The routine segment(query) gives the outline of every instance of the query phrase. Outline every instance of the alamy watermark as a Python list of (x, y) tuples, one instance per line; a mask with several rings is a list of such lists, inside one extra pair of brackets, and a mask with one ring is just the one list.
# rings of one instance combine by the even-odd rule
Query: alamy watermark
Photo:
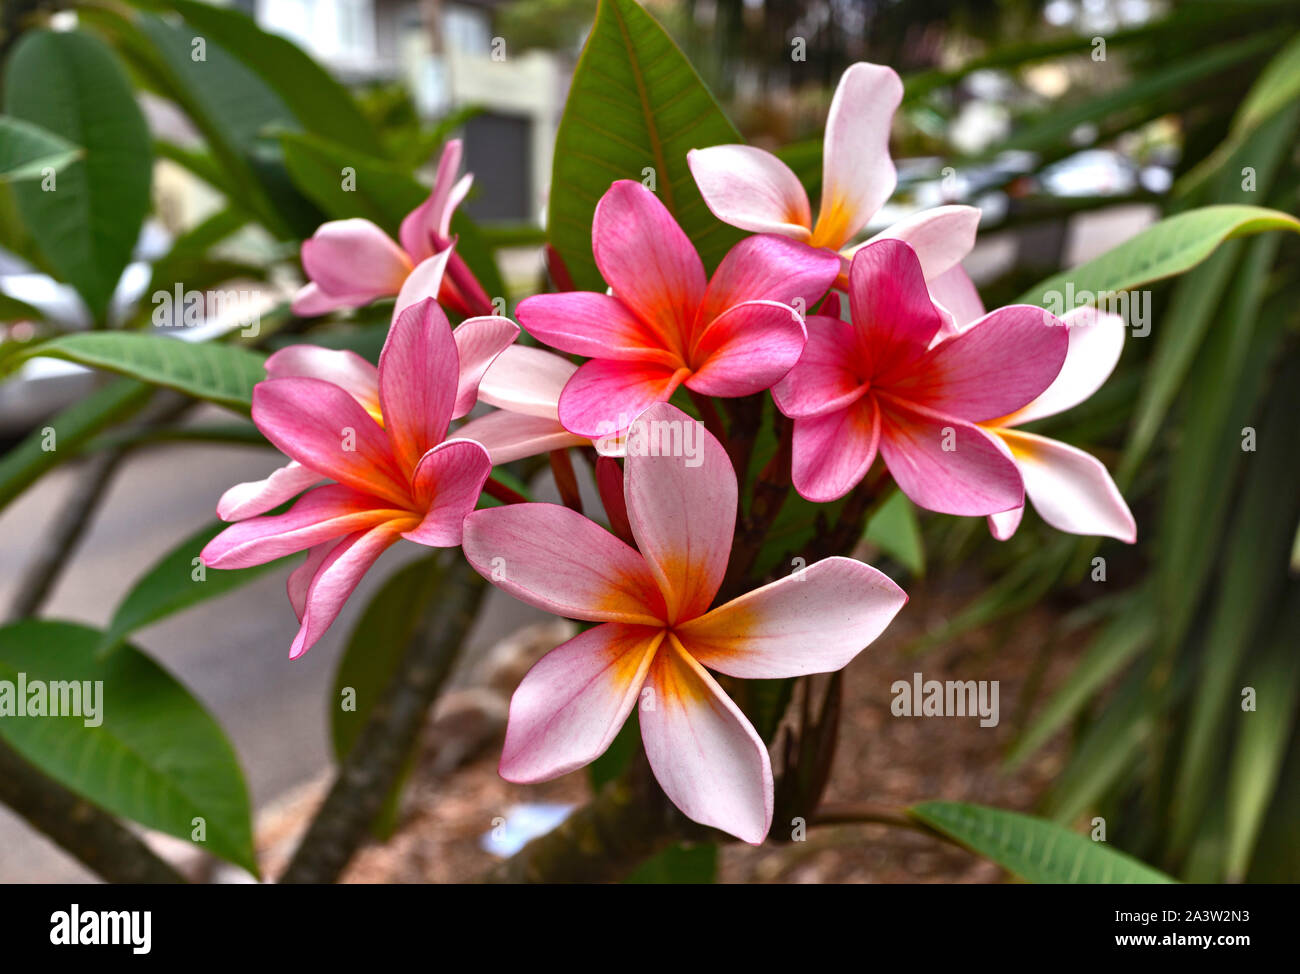
[(1067, 282), (1063, 292), (1054, 289), (1044, 292), (1042, 304), (1047, 311), (1058, 318), (1075, 308), (1092, 305), (1099, 311), (1112, 313), (1122, 318), (1131, 329), (1133, 337), (1142, 338), (1149, 335), (1151, 326), (1151, 294), (1150, 290), (1108, 291), (1095, 292), (1084, 289), (1075, 290), (1073, 282)]
[(160, 290), (153, 293), (151, 300), (154, 307), (151, 319), (154, 326), (160, 328), (175, 328), (196, 327), (208, 322), (220, 322), (227, 325), (229, 329), (239, 328), (242, 337), (253, 338), (260, 334), (260, 314), (264, 304), (260, 290), (185, 290), (181, 283), (177, 283), (172, 291)]
[(703, 422), (689, 418), (665, 420), (634, 419), (626, 414), (620, 414), (617, 421), (601, 421), (598, 427), (600, 433), (594, 442), (599, 452), (608, 454), (615, 453), (629, 456), (682, 457), (687, 467), (699, 467), (703, 462), (704, 439), (706, 432)]
[(891, 686), (891, 711), (895, 717), (979, 717), (980, 727), (995, 727), (999, 722), (999, 681), (924, 680), (922, 674), (917, 671), (911, 681), (897, 680)]
[(39, 679), (29, 680), (25, 672), (18, 672), (16, 681), (0, 680), (0, 718), (57, 717), (81, 717), (85, 727), (99, 727), (103, 719), (103, 681), (69, 680), (48, 681)]

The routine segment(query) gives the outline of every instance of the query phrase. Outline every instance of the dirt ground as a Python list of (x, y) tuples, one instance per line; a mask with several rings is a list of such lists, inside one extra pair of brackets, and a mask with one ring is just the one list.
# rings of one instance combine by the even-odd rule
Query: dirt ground
[[(1010, 774), (1002, 770), (1002, 758), (1024, 722), (1020, 697), (1032, 672), (1042, 681), (1032, 698), (1042, 702), (1077, 660), (1078, 641), (1056, 639), (1057, 617), (1049, 608), (1036, 609), (1010, 633), (985, 630), (919, 656), (907, 656), (904, 650), (919, 634), (935, 629), (971, 595), (971, 586), (950, 582), (915, 589), (912, 602), (887, 633), (847, 668), (839, 746), (825, 801), (905, 805), (927, 799), (965, 800), (1030, 811), (1064, 760), (1063, 740), (1053, 742)], [(584, 771), (536, 786), (510, 785), (495, 774), (500, 744), (498, 725), (474, 730), (476, 756), (449, 773), (437, 773), (438, 753), (445, 753), (445, 727), (456, 728), (456, 718), (438, 721), (425, 744), (420, 769), (407, 789), (398, 827), (387, 843), (368, 845), (354, 860), (344, 878), (351, 883), (469, 882), (497, 861), (479, 843), (496, 818), (522, 802), (581, 803), (590, 795)], [(864, 883), (988, 883), (1005, 878), (996, 866), (949, 844), (908, 829), (866, 824), (812, 828), (803, 842), (753, 848), (733, 842), (720, 855), (720, 882)], [(898, 717), (891, 714), (891, 684), (917, 672), (926, 679), (999, 680), (1000, 721), (996, 727), (981, 728), (978, 718)], [(259, 843), (268, 876), (279, 872), (326, 783), (318, 780), (260, 818)], [(564, 634), (552, 629), (511, 659), (509, 671), (497, 681), (512, 687), (530, 660)]]

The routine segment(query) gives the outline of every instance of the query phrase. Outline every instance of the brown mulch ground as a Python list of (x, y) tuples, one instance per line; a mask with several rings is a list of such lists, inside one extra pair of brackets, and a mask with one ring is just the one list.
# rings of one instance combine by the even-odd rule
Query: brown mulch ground
[[(1042, 606), (1020, 620), (1014, 632), (981, 631), (919, 657), (904, 656), (903, 647), (924, 632), (933, 631), (972, 594), (972, 586), (949, 581), (916, 590), (909, 606), (886, 635), (847, 667), (839, 748), (825, 801), (904, 805), (927, 799), (965, 800), (1029, 811), (1064, 761), (1063, 741), (1053, 742), (1010, 774), (1002, 771), (1002, 757), (1024, 721), (1021, 697), (1032, 674), (1042, 682), (1027, 695), (1041, 703), (1077, 660), (1078, 640), (1054, 640), (1057, 615)], [(387, 843), (370, 845), (355, 858), (344, 879), (353, 883), (453, 882), (472, 880), (496, 861), (478, 841), (511, 806), (527, 802), (581, 803), (590, 795), (584, 772), (535, 786), (510, 785), (495, 774), (500, 740), (492, 723), (477, 756), (450, 773), (438, 774), (428, 759), (407, 790), (400, 825)], [(995, 865), (916, 831), (880, 825), (848, 825), (810, 829), (806, 841), (753, 848), (736, 843), (723, 848), (719, 878), (725, 882), (997, 882), (1004, 877)], [(920, 671), (926, 679), (999, 680), (1001, 720), (996, 728), (980, 728), (977, 718), (909, 718), (892, 716), (890, 684)], [(276, 875), (322, 791), (319, 782), (263, 817), (257, 830), (268, 875)], [(521, 656), (517, 646), (502, 682), (512, 686), (541, 647), (532, 644)], [(437, 751), (441, 741), (426, 741), (426, 750)], [(553, 628), (542, 641), (557, 639)]]

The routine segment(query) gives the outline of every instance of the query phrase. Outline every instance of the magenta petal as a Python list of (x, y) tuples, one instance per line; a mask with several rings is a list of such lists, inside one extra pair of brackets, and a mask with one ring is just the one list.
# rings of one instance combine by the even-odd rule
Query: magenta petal
[(427, 298), (401, 312), (393, 324), (379, 359), (379, 388), (385, 426), (395, 455), (407, 471), (412, 471), (423, 456), (445, 437), (455, 404), (460, 370), (456, 343), (446, 316), (432, 298)]
[(680, 355), (672, 351), (672, 346), (634, 315), (627, 305), (615, 297), (599, 293), (574, 291), (533, 296), (520, 301), (516, 312), (522, 326), (536, 339), (562, 351), (593, 358), (660, 362), (671, 367), (680, 363)]
[(723, 259), (710, 281), (696, 321), (707, 323), (739, 303), (757, 300), (766, 300), (794, 306), (805, 314), (818, 302), (834, 282), (840, 271), (840, 260), (834, 253), (780, 237), (767, 235), (748, 237), (733, 247)]
[(356, 588), (364, 574), (384, 551), (399, 538), (391, 525), (382, 524), (367, 530), (350, 535), (335, 546), (325, 558), (312, 580), (305, 597), (300, 629), (290, 649), (290, 659), (298, 659), (317, 642), (337, 617), (347, 599)]
[(355, 218), (325, 223), (301, 247), (301, 257), (304, 270), (326, 295), (368, 295), (370, 299), (397, 294), (412, 266), (399, 246), (377, 226), (368, 220)]
[(952, 320), (944, 337), (958, 333), (985, 314), (984, 305), (972, 281), (959, 264), (928, 282), (931, 297), (935, 304), (950, 315)]
[(627, 362), (596, 359), (583, 364), (565, 386), (559, 402), (559, 417), (563, 426), (571, 432), (590, 438), (605, 437), (627, 428), (638, 415), (656, 402), (666, 401), (689, 374), (686, 369), (672, 369), (650, 362)]
[(923, 355), (943, 323), (942, 317), (932, 304), (919, 262), (910, 247), (901, 241), (883, 239), (866, 245), (857, 251), (850, 267), (849, 294), (852, 321), (859, 337), (858, 354), (871, 375), (880, 376), (896, 369), (910, 368), (910, 364)]
[(564, 429), (557, 419), (503, 410), (495, 410), (469, 421), (455, 431), (456, 437), (473, 440), (481, 444), (487, 451), (494, 466), (514, 460), (588, 443), (588, 439), (571, 433)]
[(322, 478), (320, 474), (294, 461), (274, 471), (264, 480), (237, 484), (225, 491), (218, 502), (217, 513), (222, 520), (234, 522), (262, 514), (278, 506), (319, 482)]
[(404, 218), (401, 225), (399, 236), (403, 248), (417, 264), (434, 254), (438, 241), (447, 237), (451, 216), (460, 197), (453, 197), (453, 189), (463, 198), (463, 193), (456, 179), (463, 153), (461, 139), (447, 140), (442, 151), (430, 195), (423, 203)]
[(806, 320), (808, 338), (798, 362), (772, 389), (774, 401), (783, 414), (789, 417), (808, 417), (844, 409), (863, 395), (868, 387), (853, 371), (853, 351), (856, 339), (852, 326), (836, 318), (817, 315)]
[(417, 503), (427, 512), (417, 528), (403, 532), (403, 538), (433, 547), (454, 547), (461, 544), (463, 519), (474, 509), (492, 467), (487, 451), (479, 443), (465, 439), (453, 439), (440, 444), (428, 451), (416, 467), (413, 478), (413, 489)]
[(453, 252), (450, 246), (421, 261), (410, 273), (402, 284), (398, 292), (394, 307), (394, 321), (406, 309), (426, 299), (437, 299), (441, 291), (448, 263)]
[(452, 418), (459, 418), (470, 412), (476, 403), (481, 380), (498, 355), (511, 345), (520, 333), (519, 327), (508, 319), (500, 316), (483, 316), (464, 320), (453, 332), (458, 358), (459, 370), (456, 396)]
[(880, 415), (872, 400), (866, 397), (836, 411), (794, 419), (792, 446), (792, 480), (797, 492), (804, 498), (817, 502), (829, 502), (844, 496), (862, 481), (875, 459), (880, 439)]
[(306, 601), (312, 580), (323, 563), (340, 539), (335, 539), (316, 545), (309, 549), (306, 559), (289, 574), (286, 587), (289, 600), (297, 618), (300, 623), (306, 610)]
[(957, 515), (980, 516), (1006, 511), (1024, 503), (1023, 481), (1012, 458), (997, 438), (972, 424), (878, 395), (881, 415), (880, 451), (892, 476), (910, 500), (928, 510)]
[(549, 780), (589, 764), (606, 750), (636, 703), (652, 659), (665, 634), (661, 628), (606, 623), (582, 633), (548, 653), (529, 670), (511, 698), (508, 722), (499, 770), (502, 777), (510, 782), (527, 783)]
[(377, 415), (379, 411), (378, 372), (376, 367), (352, 351), (329, 349), (313, 345), (302, 344), (289, 346), (274, 353), (267, 358), (265, 365), (269, 378), (309, 377), (331, 382), (351, 394), (367, 411)]
[(698, 367), (685, 383), (693, 391), (707, 396), (736, 397), (750, 395), (767, 389), (786, 375), (799, 359), (805, 345), (806, 331), (801, 317), (789, 306), (769, 301), (749, 301), (733, 307), (712, 321), (696, 342), (692, 358)]

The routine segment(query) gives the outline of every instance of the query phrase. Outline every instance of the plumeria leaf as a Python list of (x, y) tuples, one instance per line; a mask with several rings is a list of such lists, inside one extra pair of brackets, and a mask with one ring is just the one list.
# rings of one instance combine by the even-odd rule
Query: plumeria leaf
[(114, 333), (83, 333), (58, 337), (36, 346), (17, 357), (18, 361), (36, 357), (54, 357), (118, 373), (246, 413), (250, 410), (253, 385), (266, 378), (262, 355), (234, 345), (190, 342), (154, 335)]
[(214, 598), (239, 587), (271, 569), (284, 564), (281, 559), (243, 569), (210, 571), (203, 569), (198, 560), (199, 551), (228, 524), (215, 522), (204, 527), (177, 545), (154, 564), (136, 583), (118, 606), (96, 652), (103, 655), (117, 648), (132, 633), (204, 600)]
[(54, 191), (46, 180), (15, 182), (13, 190), (23, 222), (45, 259), (77, 290), (96, 319), (103, 319), (122, 272), (128, 263), (150, 204), (152, 149), (145, 119), (136, 103), (127, 74), (108, 47), (95, 37), (79, 31), (55, 32), (37, 29), (22, 36), (9, 57), (4, 80), (5, 113), (40, 126), (69, 143), (84, 148), (84, 157), (71, 162), (52, 176)]
[(59, 172), (84, 155), (84, 150), (60, 136), (37, 125), (17, 118), (0, 116), (0, 180), (40, 179), (48, 172)]
[(1060, 884), (1168, 884), (1175, 880), (1124, 853), (1050, 822), (1022, 814), (968, 803), (935, 801), (912, 806), (907, 812), (916, 819), (1030, 882)]
[(925, 574), (925, 557), (916, 508), (901, 491), (896, 491), (880, 508), (868, 523), (864, 537), (876, 545), (886, 554), (898, 560), (913, 575), (919, 577)]
[[(233, 749), (213, 717), (178, 681), (139, 650), (129, 646), (103, 660), (94, 656), (102, 635), (97, 630), (73, 623), (48, 620), (25, 620), (0, 628), (0, 678), (17, 688), (20, 679), (28, 690), (22, 701), (29, 716), (6, 716), (0, 720), (0, 738), (46, 774), (107, 811), (196, 844), (219, 857), (256, 873), (248, 792)], [(47, 712), (56, 694), (65, 709), (76, 703), (80, 716), (30, 716), (36, 686), (46, 690)]]
[(591, 240), (593, 214), (598, 200), (614, 180), (629, 179), (650, 185), (699, 251), (709, 270), (740, 237), (740, 232), (716, 220), (704, 204), (685, 161), (689, 149), (743, 141), (695, 71), (665, 31), (633, 0), (601, 0), (593, 27), (577, 66), (556, 141), (548, 223), (551, 243), (561, 255), (578, 289), (604, 290), (604, 284), (593, 259)]
[(679, 844), (669, 847), (641, 864), (623, 881), (627, 884), (703, 884), (716, 882), (718, 863), (718, 846), (713, 843)]

